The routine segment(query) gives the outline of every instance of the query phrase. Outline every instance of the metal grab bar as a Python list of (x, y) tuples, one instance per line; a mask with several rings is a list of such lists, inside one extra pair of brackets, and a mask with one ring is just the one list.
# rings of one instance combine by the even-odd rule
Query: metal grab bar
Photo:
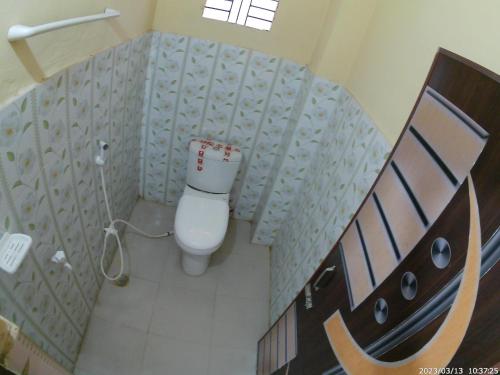
[(31, 37), (40, 34), (59, 29), (71, 26), (95, 21), (120, 16), (120, 12), (116, 10), (107, 8), (104, 13), (93, 15), (80, 17), (57, 21), (36, 26), (14, 25), (9, 28), (7, 36), (8, 41), (11, 42)]

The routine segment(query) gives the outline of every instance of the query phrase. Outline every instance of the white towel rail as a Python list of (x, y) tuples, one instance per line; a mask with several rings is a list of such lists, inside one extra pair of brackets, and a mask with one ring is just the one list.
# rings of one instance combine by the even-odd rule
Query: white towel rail
[(43, 33), (79, 24), (120, 16), (120, 12), (112, 9), (106, 8), (104, 13), (93, 15), (80, 17), (57, 21), (36, 26), (14, 25), (9, 28), (7, 37), (10, 42), (28, 38)]

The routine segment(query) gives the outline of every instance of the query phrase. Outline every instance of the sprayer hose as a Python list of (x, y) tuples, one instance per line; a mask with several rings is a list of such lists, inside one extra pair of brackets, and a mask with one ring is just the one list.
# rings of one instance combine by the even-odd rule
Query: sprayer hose
[[(168, 232), (161, 234), (150, 234), (138, 228), (132, 224), (122, 219), (115, 219), (113, 220), (110, 206), (106, 188), (106, 184), (104, 174), (104, 167), (100, 165), (100, 174), (108, 220), (110, 222), (109, 226), (104, 229), (105, 233), (102, 253), (100, 261), (100, 265), (101, 271), (105, 278), (110, 281), (116, 281), (124, 274), (124, 260), (123, 249), (118, 230), (116, 229), (115, 224), (120, 223), (124, 224), (139, 234), (145, 237), (157, 239), (171, 236), (174, 232)], [(107, 242), (110, 235), (115, 237), (117, 241), (120, 260), (120, 270), (118, 274), (114, 276), (110, 276), (105, 272), (104, 261), (107, 251)]]

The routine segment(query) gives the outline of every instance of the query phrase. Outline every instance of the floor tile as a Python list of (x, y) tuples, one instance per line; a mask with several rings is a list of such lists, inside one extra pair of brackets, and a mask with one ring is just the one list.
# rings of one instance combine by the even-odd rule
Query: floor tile
[[(140, 199), (137, 203), (130, 218), (131, 223), (141, 229), (144, 229), (149, 232), (154, 233), (162, 233), (173, 230), (173, 227), (175, 219), (175, 207), (166, 206), (161, 204)], [(147, 229), (143, 227), (147, 222)]]
[(250, 244), (250, 223), (245, 221), (239, 220), (231, 219), (229, 220), (228, 229), (224, 241), (226, 245), (233, 246), (237, 251), (241, 246), (244, 242), (246, 244)]
[(165, 289), (160, 289), (158, 293), (158, 297), (154, 307), (153, 316), (150, 328), (150, 332), (154, 334), (196, 343), (209, 345), (211, 337), (211, 326), (214, 316), (215, 294), (211, 295), (203, 292), (171, 286)]
[(180, 287), (188, 289), (207, 293), (208, 294), (214, 294), (216, 290), (220, 271), (220, 267), (211, 263), (205, 273), (199, 276), (192, 276), (188, 275), (183, 271), (181, 263), (181, 250), (176, 244), (176, 249), (172, 251), (172, 257), (166, 267), (160, 283), (160, 288), (166, 288), (170, 286)]
[(231, 220), (225, 240), (221, 248), (214, 253), (212, 257), (212, 265), (216, 264), (220, 266), (220, 275), (218, 283), (218, 293), (228, 294), (242, 297), (257, 298), (264, 300), (269, 300), (270, 258), (269, 248), (264, 246), (252, 244), (250, 242), (250, 223), (239, 220)]
[[(226, 375), (255, 374), (256, 344), (268, 327), (269, 294), (269, 248), (250, 243), (250, 223), (231, 219), (224, 243), (213, 255), (207, 272), (199, 277), (187, 276), (181, 268), (181, 250), (173, 237), (156, 240), (151, 240), (127, 231), (125, 242), (130, 253), (130, 281), (127, 287), (121, 288), (105, 281), (99, 296), (77, 365), (76, 375), (112, 375), (116, 374), (169, 375)], [(164, 232), (173, 228), (175, 216), (175, 208), (139, 200), (132, 215), (131, 222), (148, 232), (155, 233)], [(117, 271), (116, 257), (111, 270)]]
[(83, 343), (76, 367), (80, 369), (80, 373), (88, 375), (135, 375), (140, 372), (142, 366), (143, 356), (147, 338), (146, 334), (136, 329), (116, 324), (94, 316), (91, 320), (85, 339)]
[(204, 345), (186, 342), (154, 335), (149, 335), (144, 358), (144, 363), (141, 375), (206, 375), (208, 371), (209, 351), (210, 349), (208, 345)]
[(212, 343), (217, 346), (229, 346), (242, 349), (251, 349), (255, 350), (257, 341), (265, 332), (268, 326), (268, 303), (260, 300), (223, 295), (216, 295), (215, 311), (212, 335)]
[(75, 368), (73, 372), (74, 374), (75, 375), (95, 375), (94, 373), (81, 368)]
[(93, 311), (95, 316), (147, 332), (152, 316), (153, 306), (158, 288), (158, 284), (138, 278), (130, 277), (129, 283), (124, 287), (119, 287), (107, 281), (104, 283)]
[(231, 347), (222, 347), (212, 346), (211, 350), (209, 368), (209, 375), (255, 375), (256, 371), (256, 353), (255, 349), (247, 350), (236, 349)]
[[(167, 261), (171, 256), (169, 253), (171, 247), (174, 246), (175, 241), (174, 237), (161, 239), (149, 239), (137, 234), (131, 233), (126, 233), (124, 242), (125, 252), (125, 269), (126, 273), (132, 276), (155, 282), (160, 282)], [(114, 259), (108, 274), (115, 275), (119, 270), (119, 255), (117, 252)]]
[(230, 219), (225, 238), (223, 243), (217, 252), (223, 252), (228, 249), (232, 252), (244, 252), (242, 253), (255, 252), (264, 256), (269, 252), (268, 247), (251, 243), (250, 229), (251, 225), (249, 222), (240, 220)]
[(269, 280), (270, 276), (269, 261), (269, 257), (264, 258), (268, 261), (262, 261), (256, 254), (248, 253), (241, 253), (237, 252), (230, 255), (221, 267), (217, 291), (218, 294), (225, 294), (240, 297), (259, 299), (265, 302), (269, 300), (270, 287)]

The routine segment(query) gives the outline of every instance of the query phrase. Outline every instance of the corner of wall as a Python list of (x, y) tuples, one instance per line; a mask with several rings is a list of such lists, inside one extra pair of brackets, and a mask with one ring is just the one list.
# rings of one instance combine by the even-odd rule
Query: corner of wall
[(271, 192), (277, 180), (281, 166), (282, 166), (288, 150), (292, 141), (293, 136), (306, 103), (307, 96), (312, 84), (313, 76), (310, 70), (306, 67), (304, 70), (304, 76), (300, 85), (299, 92), (293, 105), (293, 110), (288, 121), (286, 129), (278, 149), (278, 155), (275, 159), (271, 169), (270, 177), (268, 178), (253, 217), (251, 234), (252, 242), (271, 246), (274, 235), (268, 234), (267, 239), (261, 232), (259, 236), (259, 227), (266, 224), (261, 222), (265, 207), (268, 205), (271, 198)]
[(327, 12), (324, 22), (321, 34), (310, 62), (311, 70), (317, 75), (338, 83), (344, 85), (347, 83), (353, 67), (358, 57), (369, 26), (379, 0), (332, 0)]
[(86, 60), (101, 51), (138, 37), (149, 30), (152, 26), (155, 8), (156, 0), (150, 0), (138, 2), (133, 0), (113, 0), (107, 3), (102, 0), (65, 2), (51, 1), (42, 2), (33, 0), (27, 0), (22, 2), (8, 1), (2, 7), (0, 14), (0, 27), (5, 31), (14, 23), (34, 25), (69, 18), (98, 13), (108, 6), (113, 7), (121, 11), (121, 17), (104, 21), (96, 22), (55, 31), (34, 37), (27, 41), (23, 40), (11, 43), (5, 39), (0, 42), (0, 58), (2, 66), (0, 73), (0, 103), (8, 104), (13, 96), (17, 96), (26, 91), (27, 86), (42, 83), (62, 70)]
[(151, 12), (149, 22), (149, 31), (154, 31), (154, 26), (155, 18), (157, 13), (158, 5), (158, 0), (152, 0)]
[(333, 30), (335, 24), (335, 20), (338, 14), (339, 7), (341, 0), (330, 0), (328, 6), (321, 22), (322, 25), (318, 39), (317, 39), (309, 61), (307, 65), (313, 73), (317, 71), (321, 61), (323, 60), (326, 48)]
[(388, 154), (388, 145), (357, 101), (345, 89), (340, 89), (337, 95), (336, 105), (329, 118), (328, 125), (322, 135), (321, 144), (312, 160), (301, 189), (297, 194), (287, 218), (282, 224), (273, 243), (272, 262), (272, 299), (271, 308), (273, 321), (281, 313), (297, 294), (332, 248), (365, 197), (376, 178)]
[[(38, 85), (0, 110), (0, 120), (2, 127), (9, 130), (0, 140), (0, 197), (0, 232), (19, 232), (29, 234), (33, 240), (33, 248), (14, 275), (0, 274), (0, 299), (6, 302), (2, 315), (25, 328), (30, 338), (67, 369), (71, 370), (76, 363), (79, 346), (103, 279), (99, 269), (103, 243), (103, 227), (105, 222), (104, 199), (94, 161), (96, 140), (105, 140), (111, 145), (109, 161), (106, 166), (110, 199), (113, 210), (119, 217), (128, 218), (135, 204), (138, 194), (139, 127), (148, 48), (146, 35), (107, 50), (59, 72), (42, 84)], [(51, 257), (57, 250), (63, 250), (74, 271), (68, 274), (63, 268), (51, 263)], [(106, 269), (111, 263), (115, 245), (108, 250), (104, 261)]]

